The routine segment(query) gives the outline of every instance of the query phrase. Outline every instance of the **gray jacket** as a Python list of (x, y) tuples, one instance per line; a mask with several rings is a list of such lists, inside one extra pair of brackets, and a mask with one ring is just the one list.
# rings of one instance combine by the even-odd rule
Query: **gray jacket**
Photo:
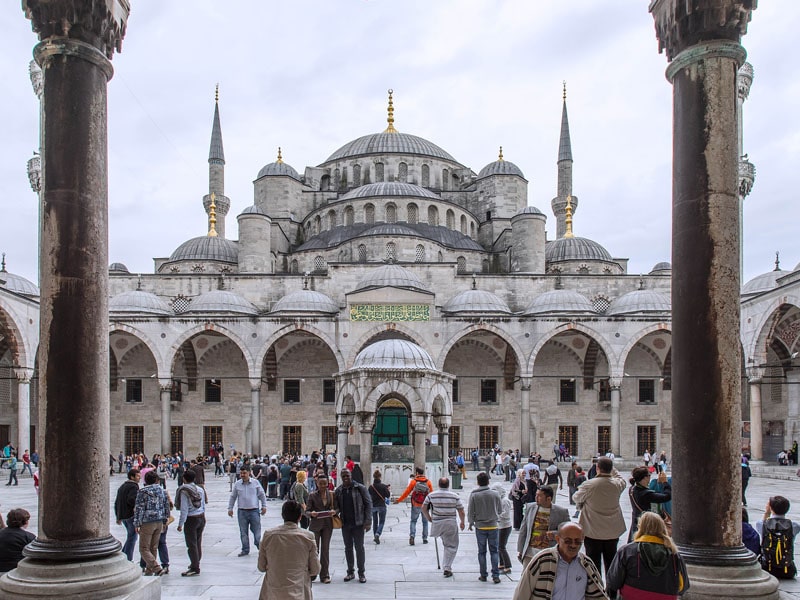
[(487, 486), (482, 486), (473, 490), (470, 495), (468, 503), (468, 520), (470, 527), (482, 528), (497, 527), (498, 523), (503, 511), (502, 503), (499, 494)]
[[(523, 522), (521, 524), (517, 541), (517, 546), (518, 554), (524, 556), (529, 548), (535, 517), (539, 507), (536, 503), (530, 503), (525, 506)], [(548, 531), (556, 531), (561, 523), (570, 521), (568, 509), (554, 505), (553, 504), (550, 509), (550, 516), (548, 526)], [(553, 541), (550, 546), (554, 546), (557, 542)]]

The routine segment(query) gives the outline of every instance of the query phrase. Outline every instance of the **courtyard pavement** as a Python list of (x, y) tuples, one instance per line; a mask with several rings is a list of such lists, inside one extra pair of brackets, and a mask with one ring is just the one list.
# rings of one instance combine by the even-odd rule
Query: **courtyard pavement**
[[(422, 544), (420, 522), (415, 547), (408, 546), (408, 534), (410, 505), (390, 505), (380, 546), (375, 545), (370, 534), (365, 537), (367, 583), (343, 582), (346, 566), (341, 535), (335, 531), (331, 544), (331, 584), (313, 583), (313, 593), (316, 600), (399, 599), (430, 600), (511, 599), (520, 571), (520, 565), (516, 560), (516, 532), (512, 533), (508, 546), (515, 563), (511, 574), (501, 576), (502, 582), (497, 584), (479, 582), (475, 533), (465, 531), (460, 534), (460, 549), (454, 565), (454, 577), (444, 580), (441, 570), (437, 570), (434, 543)], [(171, 599), (238, 600), (258, 597), (263, 575), (256, 569), (257, 555), (254, 548), (249, 556), (239, 558), (240, 544), (236, 519), (227, 517), (228, 478), (216, 478), (207, 470), (207, 488), (210, 497), (203, 543), (202, 574), (196, 577), (186, 578), (179, 575), (189, 564), (182, 535), (171, 524), (168, 536), (171, 574), (161, 577), (162, 597)], [(788, 517), (800, 520), (800, 479), (793, 475), (795, 468), (787, 468), (784, 479), (752, 477), (748, 490), (750, 522), (761, 518), (768, 496), (779, 494), (786, 496), (793, 504)], [(0, 487), (0, 508), (5, 516), (10, 508), (23, 507), (32, 513), (30, 530), (36, 534), (38, 509), (32, 479), (20, 477), (19, 486)], [(125, 538), (124, 528), (116, 525), (113, 516), (113, 501), (117, 488), (125, 479), (124, 474), (111, 477), (109, 493), (111, 501), (110, 532), (122, 542)], [(267, 515), (261, 520), (264, 528), (280, 525), (280, 501), (270, 501)], [(784, 599), (800, 599), (800, 581), (782, 581), (780, 588)], [(474, 473), (470, 472), (460, 493), (465, 504), (475, 484)], [(568, 506), (567, 488), (558, 492), (556, 504)], [(630, 519), (628, 495), (623, 493), (621, 499), (626, 520)], [(168, 486), (173, 497), (176, 484), (171, 479)], [(500, 481), (500, 477), (492, 477), (492, 484)]]

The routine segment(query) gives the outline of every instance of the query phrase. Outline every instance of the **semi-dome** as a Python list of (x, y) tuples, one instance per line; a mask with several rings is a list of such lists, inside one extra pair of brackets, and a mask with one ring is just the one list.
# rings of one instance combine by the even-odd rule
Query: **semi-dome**
[(224, 312), (251, 315), (257, 315), (259, 311), (255, 306), (244, 298), (233, 292), (226, 290), (214, 290), (202, 294), (194, 299), (192, 301), (185, 313), (222, 313)]
[(393, 264), (387, 264), (371, 269), (369, 273), (360, 281), (354, 289), (353, 292), (383, 287), (391, 287), (428, 292), (427, 286), (411, 271), (399, 265)]
[(325, 294), (312, 290), (299, 290), (290, 293), (280, 299), (274, 306), (271, 313), (314, 313), (335, 314), (339, 312), (339, 307), (335, 301)]
[(379, 182), (365, 185), (352, 189), (338, 199), (343, 200), (374, 197), (392, 197), (405, 196), (427, 198), (441, 200), (440, 196), (423, 187), (413, 184), (401, 182)]
[(667, 272), (672, 270), (671, 263), (667, 262), (659, 262), (651, 269), (650, 274), (658, 274)]
[(470, 289), (459, 293), (447, 302), (442, 308), (443, 312), (450, 313), (463, 313), (467, 312), (486, 313), (502, 313), (507, 314), (511, 312), (506, 302), (496, 295), (490, 292), (484, 290)]
[(431, 157), (456, 162), (452, 156), (436, 145), (429, 141), (417, 136), (394, 131), (365, 135), (345, 144), (328, 157), (324, 164), (335, 161), (367, 155), (382, 154), (407, 154)]
[(114, 296), (109, 300), (109, 313), (143, 313), (157, 315), (172, 315), (173, 312), (165, 301), (152, 293), (140, 290), (134, 290), (121, 293)]
[(182, 260), (205, 261), (217, 261), (233, 263), (238, 263), (238, 243), (221, 237), (201, 236), (189, 240), (180, 245), (172, 254), (169, 259), (170, 262)]
[(515, 175), (524, 179), (524, 175), (520, 168), (512, 162), (501, 159), (490, 163), (481, 169), (478, 175), (478, 179), (495, 175)]
[(435, 364), (429, 353), (421, 347), (407, 340), (395, 339), (377, 341), (364, 348), (357, 356), (353, 365), (353, 369), (386, 370), (417, 370), (421, 369), (436, 370)]
[(109, 267), (109, 273), (126, 273), (126, 274), (130, 273), (129, 270), (125, 264), (118, 262), (113, 262)]
[(39, 297), (40, 293), (39, 289), (35, 284), (23, 277), (10, 273), (3, 268), (0, 272), (0, 287), (15, 293), (27, 296)]
[(522, 311), (521, 315), (537, 315), (559, 313), (594, 313), (595, 311), (589, 299), (578, 292), (573, 290), (553, 290), (541, 294), (534, 298), (532, 302)]
[(430, 225), (426, 223), (417, 223), (399, 222), (397, 223), (379, 223), (375, 225), (363, 223), (355, 223), (351, 225), (340, 225), (321, 232), (315, 235), (296, 248), (297, 252), (330, 248), (359, 237), (369, 237), (378, 235), (419, 237), (430, 240), (448, 248), (457, 249), (482, 251), (483, 249), (477, 242), (461, 232), (439, 225)]
[(276, 161), (266, 165), (259, 171), (256, 179), (259, 179), (265, 176), (287, 176), (301, 182), (300, 176), (296, 170), (288, 164), (282, 161)]
[(252, 214), (267, 216), (267, 215), (262, 209), (255, 205), (251, 205), (242, 210), (239, 216), (245, 215)]
[(788, 271), (778, 270), (773, 270), (755, 277), (747, 282), (742, 288), (742, 294), (754, 294), (769, 291), (777, 287), (777, 279), (788, 274)]
[(566, 237), (546, 242), (545, 253), (546, 262), (556, 262), (574, 260), (590, 260), (613, 261), (610, 253), (600, 244), (590, 239), (579, 237)]
[(669, 297), (665, 294), (651, 290), (637, 290), (627, 293), (612, 301), (606, 313), (607, 316), (624, 315), (638, 313), (667, 313), (671, 311), (671, 302)]

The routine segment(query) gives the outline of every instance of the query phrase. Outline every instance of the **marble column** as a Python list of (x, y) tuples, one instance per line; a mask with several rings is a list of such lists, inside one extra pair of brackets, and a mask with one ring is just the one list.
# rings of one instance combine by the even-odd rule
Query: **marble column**
[(359, 463), (363, 474), (365, 483), (372, 481), (372, 438), (376, 417), (376, 413), (359, 413), (358, 418), (360, 453)]
[(31, 450), (30, 429), (30, 378), (32, 373), (32, 369), (23, 368), (15, 369), (15, 375), (17, 380), (18, 392), (18, 409), (17, 418), (18, 426), (17, 447), (18, 455), (21, 461), (22, 454), (26, 450)]
[[(741, 362), (739, 293), (740, 289), (738, 183), (737, 72), (747, 55), (740, 43), (755, 4), (754, 0), (654, 0), (651, 4), (660, 49), (666, 49), (668, 61), (667, 78), (673, 84), (672, 300), (673, 380), (672, 403), (673, 441), (673, 533), (689, 570), (691, 587), (684, 599), (729, 599), (734, 588), (737, 598), (778, 598), (777, 582), (761, 570), (753, 555), (742, 546), (740, 489)], [(697, 511), (697, 499), (702, 495), (704, 510)]]
[(621, 403), (621, 381), (610, 380), (610, 400), (611, 416), (610, 437), (611, 451), (618, 457), (621, 453), (620, 445), (621, 437), (620, 405)]
[(172, 380), (168, 379), (159, 379), (161, 410), (161, 454), (163, 455), (171, 452), (171, 401), (173, 385)]
[(761, 391), (761, 385), (762, 381), (759, 376), (758, 378), (748, 378), (750, 395), (750, 440), (751, 458), (754, 462), (763, 460), (763, 425)]
[(255, 455), (261, 455), (261, 400), (260, 395), (261, 383), (261, 379), (250, 379), (251, 391), (251, 442), (252, 446), (249, 451)]
[(531, 429), (530, 424), (531, 420), (530, 401), (531, 377), (522, 377), (520, 384), (520, 447), (520, 452), (522, 456), (528, 456), (532, 450), (531, 443)]
[[(349, 415), (337, 415), (337, 439), (336, 462), (336, 468), (339, 472), (346, 464), (345, 458), (347, 451), (347, 446), (349, 434), (349, 429), (352, 422), (352, 417)], [(339, 478), (337, 472), (337, 485), (341, 485), (341, 479)]]

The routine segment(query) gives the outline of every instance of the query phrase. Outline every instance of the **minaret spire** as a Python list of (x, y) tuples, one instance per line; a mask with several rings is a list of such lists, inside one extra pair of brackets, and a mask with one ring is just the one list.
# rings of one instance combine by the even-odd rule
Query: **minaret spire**
[(217, 219), (216, 218), (216, 212), (215, 195), (213, 191), (211, 194), (211, 202), (209, 210), (209, 230), (207, 236), (210, 237), (217, 237), (218, 235), (216, 228)]
[(557, 165), (558, 170), (557, 191), (557, 196), (552, 200), (551, 204), (557, 223), (556, 238), (566, 237), (567, 227), (566, 219), (568, 202), (570, 207), (570, 218), (577, 209), (578, 199), (572, 193), (572, 167), (573, 163), (568, 116), (566, 101), (566, 81), (562, 81), (562, 113)]
[[(213, 201), (216, 210), (215, 221), (217, 216), (218, 218), (215, 234), (225, 238), (225, 219), (230, 206), (230, 200), (224, 195), (224, 171), (225, 163), (219, 107), (219, 83), (215, 88), (215, 103), (208, 161), (209, 165), (209, 190), (207, 195), (202, 199), (206, 213), (211, 217), (211, 206)], [(214, 195), (215, 201), (211, 200)]]

